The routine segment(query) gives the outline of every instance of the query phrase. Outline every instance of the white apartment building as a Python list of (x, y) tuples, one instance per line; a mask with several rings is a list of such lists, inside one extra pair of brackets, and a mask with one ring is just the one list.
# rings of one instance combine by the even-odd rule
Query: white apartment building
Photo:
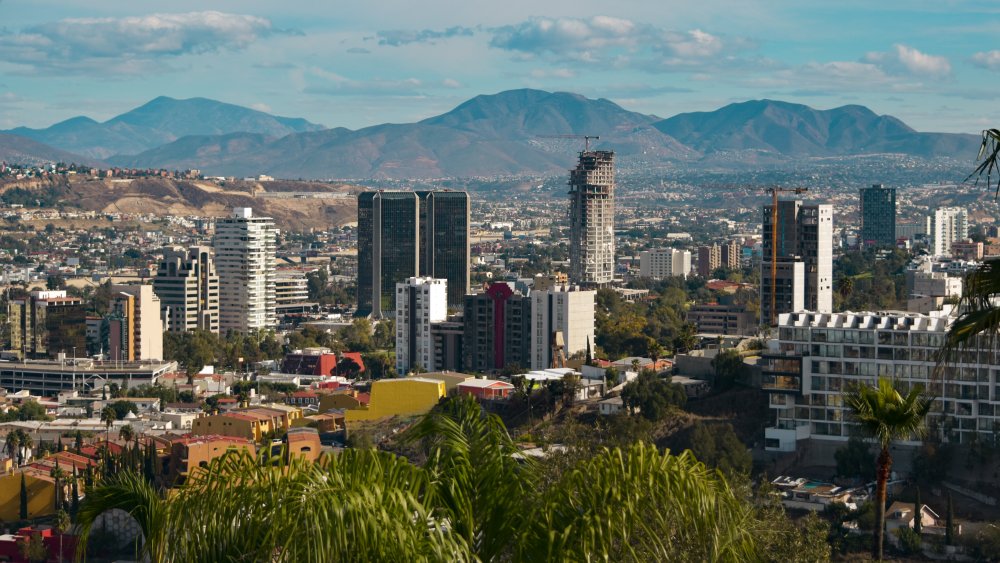
[(435, 360), (434, 336), (431, 331), (431, 324), (447, 320), (447, 280), (424, 277), (412, 277), (403, 282), (396, 284), (396, 371), (402, 376), (418, 365), (429, 371), (439, 370)]
[(932, 436), (951, 443), (968, 443), (975, 438), (991, 444), (1000, 424), (1000, 366), (997, 349), (989, 346), (975, 346), (936, 372), (936, 355), (954, 318), (949, 307), (946, 311), (923, 314), (899, 312), (877, 312), (828, 314), (803, 312), (780, 315), (778, 337), (762, 360), (763, 389), (770, 393), (770, 407), (775, 413), (775, 425), (765, 430), (765, 448), (777, 451), (794, 451), (799, 441), (806, 439), (846, 442), (854, 430), (843, 395), (854, 384), (873, 384), (879, 376), (893, 378), (904, 393), (917, 383), (924, 386), (933, 403), (927, 422)]
[(169, 249), (158, 266), (157, 274), (153, 281), (154, 291), (159, 298), (166, 329), (171, 332), (183, 332), (198, 329), (219, 333), (219, 280), (211, 248), (206, 246), (195, 246), (186, 251)]
[(692, 256), (690, 251), (671, 248), (643, 251), (640, 255), (640, 276), (655, 279), (661, 279), (672, 276), (682, 276), (687, 277), (691, 272), (691, 262)]
[(267, 217), (254, 217), (251, 208), (236, 208), (232, 217), (217, 220), (214, 242), (217, 268), (220, 280), (220, 328), (222, 332), (233, 330), (243, 332), (271, 328), (276, 324), (275, 309), (276, 304), (275, 271), (276, 229), (272, 219)]
[(308, 301), (309, 296), (308, 289), (308, 280), (303, 272), (295, 271), (286, 271), (284, 272), (278, 272), (275, 277), (275, 297), (277, 305), (287, 305), (300, 303)]
[(581, 290), (575, 286), (560, 285), (545, 291), (532, 291), (530, 295), (531, 300), (530, 365), (531, 370), (547, 369), (553, 365), (552, 349), (557, 338), (561, 338), (563, 345), (563, 352), (567, 358), (586, 349), (589, 342), (593, 350), (595, 329), (595, 308), (596, 290)]
[(109, 355), (112, 360), (129, 361), (163, 360), (163, 338), (164, 326), (161, 315), (161, 303), (152, 285), (112, 285), (111, 316), (109, 320), (111, 325)]
[(928, 216), (926, 230), (930, 237), (931, 243), (931, 254), (935, 256), (950, 256), (953, 242), (968, 239), (968, 215), (966, 210), (957, 207), (938, 208), (932, 215)]

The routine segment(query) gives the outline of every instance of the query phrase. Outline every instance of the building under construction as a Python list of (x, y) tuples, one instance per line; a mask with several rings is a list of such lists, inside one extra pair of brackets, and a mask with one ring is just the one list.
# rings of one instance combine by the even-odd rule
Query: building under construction
[(614, 222), (614, 196), (615, 188), (614, 151), (586, 151), (580, 153), (579, 162), (576, 168), (570, 172), (569, 184), (571, 201), (570, 216), (570, 277), (572, 282), (587, 286), (603, 286), (611, 283), (614, 275), (615, 255)]
[[(833, 206), (828, 204), (806, 205), (800, 200), (779, 200), (776, 214), (773, 205), (763, 206), (763, 259), (761, 265), (761, 325), (774, 325), (778, 315), (803, 310), (825, 313), (832, 313), (832, 285)], [(772, 255), (776, 258), (774, 268), (772, 272)], [(773, 301), (774, 307), (773, 313), (771, 307)]]

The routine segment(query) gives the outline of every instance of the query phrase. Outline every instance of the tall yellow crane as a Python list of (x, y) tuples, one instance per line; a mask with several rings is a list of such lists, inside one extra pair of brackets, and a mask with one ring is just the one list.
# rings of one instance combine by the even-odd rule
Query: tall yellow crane
[(773, 187), (766, 190), (772, 197), (772, 204), (771, 217), (772, 223), (771, 242), (772, 246), (771, 250), (770, 305), (770, 322), (771, 326), (777, 325), (776, 302), (777, 256), (778, 228), (778, 199), (779, 193), (793, 193), (797, 195), (808, 191), (808, 188), (783, 188)]
[(596, 135), (582, 135), (566, 134), (564, 135), (539, 135), (536, 137), (543, 138), (549, 138), (556, 139), (554, 138), (567, 139), (585, 139), (585, 152), (589, 152), (589, 144), (591, 139), (598, 140), (601, 138)]

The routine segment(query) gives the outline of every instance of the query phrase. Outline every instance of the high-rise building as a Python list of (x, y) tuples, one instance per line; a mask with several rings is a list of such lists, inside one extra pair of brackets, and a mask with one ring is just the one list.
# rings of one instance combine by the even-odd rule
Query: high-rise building
[(512, 282), (497, 282), (492, 284), (482, 293), (466, 295), (463, 314), (464, 332), (463, 344), (464, 370), (471, 372), (497, 372), (508, 366), (518, 366), (528, 369), (531, 365), (531, 298), (516, 290)]
[(420, 202), (420, 276), (447, 280), (448, 296), (448, 307), (461, 308), (465, 295), (469, 290), (470, 244), (470, 199), (467, 192), (442, 190), (417, 192)]
[(688, 276), (691, 272), (691, 251), (669, 248), (667, 249), (654, 249), (640, 253), (640, 276), (655, 279), (662, 279), (673, 276)]
[(398, 375), (407, 374), (413, 367), (420, 366), (426, 370), (433, 371), (440, 369), (435, 364), (435, 354), (434, 339), (431, 333), (431, 324), (438, 322), (445, 321), (447, 317), (447, 280), (430, 278), (412, 277), (396, 285), (396, 307), (395, 311), (396, 325), (396, 368)]
[(110, 327), (108, 347), (108, 353), (111, 360), (129, 362), (151, 360), (161, 360), (163, 356), (163, 338), (164, 326), (161, 314), (161, 301), (151, 285), (112, 285), (111, 311), (108, 317)]
[(10, 300), (8, 321), (10, 328), (10, 349), (21, 358), (40, 359), (48, 358), (55, 359), (61, 353), (71, 356), (75, 353), (86, 354), (86, 317), (83, 302), (80, 298), (68, 297), (66, 291), (33, 291), (27, 298)]
[(742, 246), (739, 240), (731, 240), (721, 246), (720, 260), (721, 266), (730, 270), (738, 270), (741, 268), (742, 256)]
[(594, 346), (595, 324), (595, 308), (596, 290), (582, 290), (574, 286), (556, 286), (548, 291), (531, 291), (531, 332), (530, 347), (531, 369), (546, 369), (552, 367), (555, 359), (553, 355), (555, 349), (561, 347), (562, 354), (567, 358), (586, 350), (588, 344)]
[(394, 315), (396, 284), (417, 276), (447, 279), (449, 288), (448, 306), (461, 307), (469, 285), (469, 199), (467, 193), (447, 191), (415, 192), (380, 190), (358, 194), (358, 316), (373, 316), (377, 318)]
[(236, 208), (232, 217), (217, 220), (214, 241), (216, 264), (220, 280), (220, 329), (224, 332), (230, 330), (245, 332), (273, 327), (276, 323), (275, 306), (276, 231), (273, 219), (266, 217), (254, 217), (251, 208)]
[[(777, 314), (799, 310), (797, 297), (801, 292), (802, 308), (812, 311), (828, 313), (832, 311), (832, 293), (833, 209), (831, 205), (806, 205), (796, 200), (783, 200), (778, 202), (777, 225), (777, 244), (776, 248), (778, 277), (775, 298), (775, 315), (771, 311), (771, 271), (773, 239), (772, 205), (766, 205), (763, 209), (763, 255), (761, 265), (761, 323), (770, 325), (777, 320)], [(802, 263), (801, 276), (796, 263)]]
[(157, 274), (153, 281), (154, 292), (159, 297), (163, 317), (166, 323), (166, 330), (172, 332), (184, 332), (196, 329), (219, 333), (219, 280), (211, 248), (206, 246), (195, 246), (186, 251), (180, 250), (168, 250), (158, 266)]
[(575, 283), (590, 286), (607, 285), (613, 281), (615, 261), (614, 205), (615, 180), (614, 155), (613, 151), (586, 151), (580, 153), (578, 165), (570, 174), (569, 184), (571, 201), (570, 210), (570, 279)]
[(861, 188), (860, 193), (861, 227), (860, 243), (864, 246), (871, 246), (883, 248), (893, 248), (896, 244), (896, 191), (894, 187), (887, 188), (880, 184), (875, 184), (868, 188)]
[(702, 246), (698, 247), (697, 264), (698, 275), (703, 278), (708, 279), (713, 275), (711, 274), (721, 266), (721, 248), (717, 245), (712, 245), (708, 246)]
[(948, 256), (951, 252), (951, 247), (954, 242), (960, 241), (968, 238), (968, 214), (966, 210), (958, 207), (948, 207), (935, 210), (934, 214), (928, 217), (926, 231), (930, 237), (931, 245), (931, 254), (935, 256)]
[[(1000, 360), (997, 349), (987, 338), (972, 341), (945, 369), (939, 369), (937, 358), (954, 318), (945, 312), (922, 314), (895, 312), (868, 312), (827, 314), (801, 312), (780, 315), (777, 350), (762, 355), (762, 388), (769, 393), (774, 425), (765, 430), (765, 449), (794, 452), (799, 442), (809, 439), (833, 444), (845, 442), (858, 431), (843, 397), (845, 391), (858, 384), (870, 384), (879, 376), (891, 377), (905, 394), (912, 386), (923, 385), (934, 400), (927, 421), (931, 440), (949, 443), (991, 443), (1000, 424), (1000, 396), (994, 386), (1000, 376)], [(908, 445), (919, 445), (920, 440), (910, 439)]]
[(309, 297), (308, 286), (308, 281), (306, 277), (302, 272), (296, 271), (288, 272), (284, 271), (276, 274), (275, 279), (275, 300), (277, 306), (299, 304), (308, 301)]

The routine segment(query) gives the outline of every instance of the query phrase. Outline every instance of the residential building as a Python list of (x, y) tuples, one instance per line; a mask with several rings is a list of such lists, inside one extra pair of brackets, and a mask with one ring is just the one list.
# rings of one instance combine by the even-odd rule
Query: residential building
[(431, 337), (433, 341), (434, 357), (433, 364), (437, 370), (460, 371), (464, 368), (464, 329), (463, 316), (459, 315), (444, 321), (432, 323), (430, 329)]
[(286, 354), (281, 364), (281, 373), (286, 374), (323, 376), (329, 376), (335, 373), (339, 358), (328, 348), (305, 348), (301, 350), (295, 350)]
[(880, 184), (875, 184), (870, 187), (860, 189), (861, 230), (860, 244), (867, 247), (894, 248), (897, 240), (896, 229), (896, 189), (892, 187), (887, 188)]
[(446, 387), (443, 381), (420, 377), (407, 377), (396, 379), (383, 379), (372, 382), (369, 404), (344, 412), (348, 426), (353, 422), (375, 420), (392, 416), (418, 416), (428, 413), (446, 394)]
[(688, 276), (691, 272), (691, 255), (690, 251), (668, 248), (643, 251), (640, 255), (640, 276), (658, 280), (673, 276)]
[(165, 483), (180, 486), (194, 468), (205, 467), (215, 459), (233, 451), (244, 450), (251, 456), (256, 456), (256, 449), (254, 443), (249, 439), (240, 437), (220, 435), (211, 435), (193, 436), (189, 435), (170, 439), (167, 448), (166, 470), (162, 477)]
[(11, 299), (8, 310), (8, 321), (10, 328), (10, 349), (21, 358), (40, 359), (48, 358), (55, 359), (61, 354), (72, 357), (77, 354), (86, 355), (86, 317), (83, 302), (80, 298), (68, 297), (66, 291), (32, 291), (27, 298)]
[(300, 409), (293, 407), (279, 408), (276, 404), (268, 407), (237, 409), (221, 414), (205, 416), (195, 420), (192, 425), (191, 434), (198, 436), (217, 435), (244, 438), (259, 443), (267, 437), (289, 429), (294, 421), (301, 418), (302, 414)]
[(531, 298), (516, 290), (513, 283), (497, 282), (490, 285), (484, 293), (466, 295), (463, 319), (464, 328), (463, 343), (464, 370), (471, 372), (497, 372), (508, 366), (531, 367)]
[[(845, 442), (856, 430), (843, 399), (845, 391), (855, 384), (873, 384), (879, 376), (892, 378), (904, 394), (916, 384), (924, 386), (933, 401), (927, 421), (931, 439), (963, 444), (991, 442), (1000, 425), (1000, 371), (997, 349), (985, 341), (974, 342), (943, 369), (938, 369), (937, 355), (955, 318), (946, 311), (923, 314), (898, 312), (826, 313), (809, 312), (787, 313), (780, 316), (777, 341), (761, 360), (763, 389), (770, 394), (769, 403), (774, 415), (774, 425), (765, 431), (765, 447), (770, 450), (794, 451), (799, 441), (809, 439), (836, 443)], [(902, 441), (903, 445), (919, 445), (916, 438)]]
[(308, 285), (308, 281), (304, 273), (296, 271), (292, 272), (280, 272), (276, 274), (274, 279), (275, 291), (275, 300), (276, 306), (297, 304), (305, 302), (309, 300)]
[(152, 360), (161, 360), (163, 356), (163, 339), (164, 327), (161, 315), (161, 302), (152, 285), (113, 285), (109, 318), (108, 358), (114, 361), (130, 362)]
[(614, 215), (615, 181), (614, 151), (589, 151), (580, 152), (577, 167), (570, 172), (569, 184), (570, 188), (570, 278), (574, 283), (601, 286), (610, 284), (613, 280), (615, 259)]
[(984, 244), (981, 242), (975, 242), (969, 239), (962, 239), (952, 243), (951, 248), (951, 253), (952, 257), (959, 260), (980, 261), (984, 258)]
[(198, 329), (218, 333), (220, 326), (219, 312), (220, 284), (212, 249), (206, 246), (196, 246), (186, 250), (166, 250), (164, 259), (159, 263), (156, 276), (153, 280), (154, 293), (159, 297), (163, 317), (166, 323), (166, 330), (172, 332), (185, 332)]
[(947, 207), (935, 210), (933, 214), (928, 216), (926, 230), (931, 242), (930, 251), (932, 256), (947, 256), (951, 254), (952, 243), (969, 238), (968, 229), (968, 214), (966, 210), (958, 207)]
[(412, 277), (396, 285), (396, 370), (398, 374), (405, 374), (418, 365), (425, 370), (433, 371), (439, 369), (435, 364), (435, 353), (434, 340), (431, 334), (431, 323), (445, 321), (447, 317), (447, 280), (430, 278)]
[(409, 278), (430, 276), (447, 280), (449, 287), (455, 286), (448, 295), (448, 306), (459, 307), (469, 286), (469, 198), (467, 193), (450, 191), (414, 192), (380, 190), (358, 194), (358, 316), (391, 317), (395, 311), (396, 284)]
[(272, 328), (276, 325), (275, 256), (277, 232), (272, 218), (254, 216), (251, 208), (236, 208), (232, 217), (217, 219), (214, 243), (217, 268), (220, 280), (220, 331), (232, 330), (245, 333), (255, 330)]
[(728, 305), (715, 303), (692, 305), (687, 314), (687, 320), (695, 325), (699, 333), (725, 335), (751, 335), (757, 332), (757, 320), (755, 315), (739, 305)]
[(530, 323), (530, 369), (537, 370), (553, 367), (576, 354), (585, 352), (588, 346), (594, 347), (595, 321), (595, 308), (596, 290), (583, 290), (575, 286), (557, 286), (547, 291), (533, 291), (530, 295), (531, 302)]
[(459, 394), (472, 396), (479, 400), (506, 400), (513, 391), (514, 387), (511, 383), (503, 381), (486, 379), (472, 378), (458, 384), (457, 389)]
[[(773, 325), (777, 318), (777, 314), (805, 309), (820, 312), (832, 312), (833, 244), (833, 207), (827, 204), (805, 205), (799, 200), (783, 200), (778, 202), (776, 240), (771, 205), (763, 206), (763, 256), (761, 264), (761, 324)], [(771, 290), (772, 255), (778, 256), (775, 266), (777, 277), (775, 287)], [(774, 291), (775, 315), (771, 312), (772, 291)], [(802, 306), (797, 300), (801, 294)]]
[(896, 223), (896, 233), (897, 239), (904, 239), (912, 241), (919, 237), (928, 235), (928, 220), (911, 223)]
[(697, 249), (697, 267), (698, 275), (705, 279), (711, 279), (713, 272), (722, 266), (721, 257), (721, 248), (717, 245), (712, 245), (708, 246), (702, 246)]
[(742, 263), (742, 243), (735, 239), (721, 245), (720, 258), (721, 266), (730, 270), (740, 270)]

